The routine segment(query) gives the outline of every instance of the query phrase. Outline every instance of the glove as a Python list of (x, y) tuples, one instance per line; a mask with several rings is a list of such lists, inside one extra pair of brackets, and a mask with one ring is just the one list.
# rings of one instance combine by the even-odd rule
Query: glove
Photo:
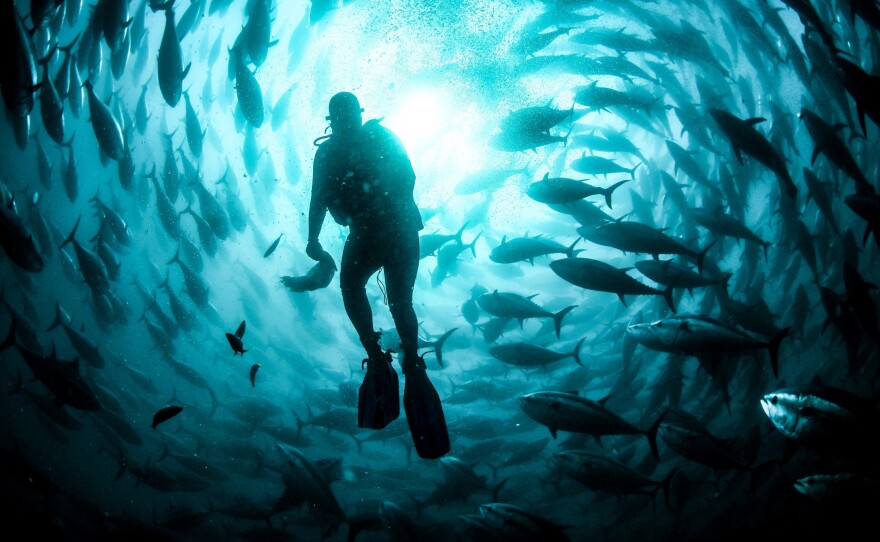
[(315, 261), (319, 261), (326, 253), (321, 244), (317, 239), (313, 239), (308, 242), (306, 249), (306, 254)]

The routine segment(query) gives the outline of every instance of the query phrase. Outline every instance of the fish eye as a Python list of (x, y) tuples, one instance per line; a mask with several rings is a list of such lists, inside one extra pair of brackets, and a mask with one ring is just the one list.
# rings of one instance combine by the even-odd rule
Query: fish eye
[(770, 402), (772, 405), (776, 405), (778, 402), (778, 398), (777, 396), (773, 396), (770, 398)]

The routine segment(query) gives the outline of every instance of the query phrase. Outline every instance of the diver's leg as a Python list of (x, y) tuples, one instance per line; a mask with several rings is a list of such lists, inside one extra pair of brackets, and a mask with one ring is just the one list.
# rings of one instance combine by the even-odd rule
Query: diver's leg
[(367, 236), (352, 232), (346, 240), (341, 261), (340, 278), (340, 287), (344, 305), (347, 314), (354, 327), (356, 332), (370, 359), (376, 359), (382, 354), (374, 331), (372, 311), (366, 292), (366, 285), (371, 275), (379, 269), (380, 264), (376, 256), (377, 252)]
[(413, 291), (419, 265), (419, 236), (417, 231), (400, 234), (390, 246), (390, 251), (385, 262), (385, 271), (389, 308), (401, 341), (401, 348), (403, 355), (401, 366), (405, 374), (410, 364), (418, 362), (418, 321), (413, 306)]

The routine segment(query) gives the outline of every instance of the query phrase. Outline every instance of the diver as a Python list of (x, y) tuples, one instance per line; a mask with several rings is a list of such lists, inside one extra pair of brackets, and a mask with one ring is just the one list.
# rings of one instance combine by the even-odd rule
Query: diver
[(366, 284), (373, 274), (384, 268), (388, 306), (400, 338), (400, 365), (405, 378), (404, 401), (406, 416), (417, 452), (421, 458), (440, 458), (451, 449), (441, 401), (427, 375), (424, 360), (418, 353), (418, 321), (411, 301), (419, 264), (419, 233), (424, 227), (413, 193), (416, 176), (409, 158), (399, 138), (376, 119), (363, 122), (361, 107), (356, 95), (339, 91), (329, 102), (330, 135), (317, 138), (309, 213), (307, 255), (318, 262), (329, 257), (318, 239), (328, 209), (337, 224), (349, 227), (341, 259), (340, 286), (345, 310), (367, 354), (361, 365), (368, 367), (359, 392), (358, 427), (380, 429), (399, 417), (400, 400), (397, 373), (391, 365), (391, 350), (383, 351), (379, 342), (380, 334), (374, 330), (372, 311), (366, 293)]

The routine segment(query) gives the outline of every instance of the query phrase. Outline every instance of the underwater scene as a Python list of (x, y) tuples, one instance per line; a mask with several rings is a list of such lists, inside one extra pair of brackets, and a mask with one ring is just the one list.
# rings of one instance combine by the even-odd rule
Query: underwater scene
[[(505, 541), (758, 540), (813, 536), (851, 537), (875, 527), (880, 469), (880, 325), (877, 307), (880, 276), (880, 3), (869, 0), (2, 0), (0, 143), (0, 481), (5, 539), (223, 541)], [(388, 409), (364, 414), (367, 400)]]

